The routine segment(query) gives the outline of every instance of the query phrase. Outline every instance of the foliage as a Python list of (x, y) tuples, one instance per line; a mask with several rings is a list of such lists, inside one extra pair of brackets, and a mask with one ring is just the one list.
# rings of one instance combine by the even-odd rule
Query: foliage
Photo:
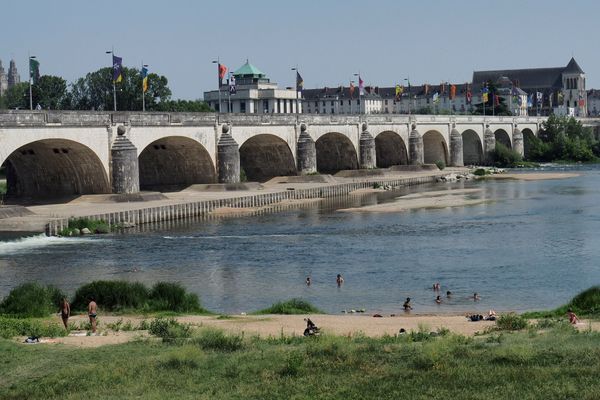
[(509, 108), (504, 98), (498, 95), (498, 104), (494, 104), (494, 100), (498, 92), (498, 88), (496, 84), (492, 81), (488, 81), (486, 84), (489, 91), (488, 96), (488, 100), (484, 105), (483, 101), (477, 104), (474, 104), (473, 115), (489, 115), (504, 116), (508, 116), (513, 115)]
[(478, 168), (472, 173), (476, 176), (484, 176), (490, 174), (489, 170), (482, 168)]
[(171, 342), (179, 339), (183, 339), (191, 337), (191, 327), (188, 325), (179, 323), (178, 321), (173, 318), (165, 318), (159, 317), (150, 322), (149, 329), (150, 334), (160, 337), (166, 342)]
[(212, 350), (226, 352), (233, 352), (242, 349), (244, 346), (243, 336), (232, 334), (225, 334), (222, 330), (211, 328), (205, 328), (200, 331), (198, 336), (194, 337), (192, 342), (205, 350)]
[(44, 317), (56, 312), (59, 308), (64, 294), (59, 290), (51, 286), (43, 286), (36, 283), (25, 283), (11, 290), (7, 297), (3, 299), (0, 305), (0, 314), (4, 314), (21, 317)]
[(41, 319), (5, 317), (0, 316), (0, 337), (8, 339), (18, 336), (52, 337), (65, 336), (68, 332), (57, 321), (51, 322)]
[(581, 122), (572, 117), (560, 117), (552, 114), (543, 125), (538, 137), (528, 136), (528, 147), (527, 158), (530, 160), (544, 162), (560, 160), (575, 161), (594, 161), (600, 154), (600, 144), (596, 140), (590, 128), (583, 127)]
[(323, 312), (308, 302), (304, 300), (296, 298), (292, 299), (287, 301), (279, 302), (275, 303), (269, 307), (258, 311), (254, 314), (319, 314)]
[(162, 282), (157, 282), (152, 288), (149, 295), (150, 303), (150, 308), (153, 310), (168, 310), (178, 312), (207, 312), (200, 306), (200, 302), (197, 295), (191, 293), (187, 293), (184, 287), (178, 283)]
[(109, 225), (103, 220), (96, 220), (85, 218), (76, 218), (78, 219), (69, 220), (67, 228), (63, 229), (60, 233), (61, 236), (71, 236), (75, 234), (79, 234), (81, 230), (85, 228), (89, 229), (91, 233), (102, 234), (109, 233), (110, 229)]
[[(397, 398), (416, 399), (441, 398), (464, 399), (564, 399), (568, 398), (594, 399), (600, 391), (600, 381), (597, 377), (600, 364), (599, 333), (552, 330), (542, 335), (529, 336), (527, 332), (470, 338), (453, 335), (417, 342), (406, 341), (406, 335), (376, 338), (328, 336), (310, 338), (254, 339), (235, 351), (222, 351), (220, 346), (203, 349), (193, 338), (181, 346), (168, 345), (154, 341), (139, 341), (99, 348), (80, 348), (76, 351), (66, 346), (24, 346), (10, 341), (0, 340), (0, 353), (4, 356), (0, 368), (2, 397), (10, 399), (87, 398), (114, 398), (118, 396), (136, 398), (197, 398), (199, 393), (207, 393), (213, 399), (249, 398), (272, 399), (304, 398), (393, 399)], [(94, 371), (94, 385), (89, 384), (89, 371)]]
[(441, 170), (445, 169), (446, 165), (444, 161), (442, 160), (437, 160), (435, 163), (435, 165), (439, 168), (437, 169)]
[(514, 167), (523, 160), (522, 159), (521, 155), (515, 151), (507, 147), (503, 144), (499, 142), (496, 142), (495, 148), (491, 155), (493, 160), (493, 165), (497, 167)]
[(600, 286), (594, 286), (580, 293), (573, 298), (568, 305), (567, 308), (573, 308), (577, 312), (588, 315), (596, 315), (600, 314)]
[(152, 111), (179, 112), (212, 112), (214, 111), (208, 104), (201, 100), (183, 100), (179, 99), (177, 100), (168, 100), (162, 101), (151, 107)]
[(527, 319), (521, 315), (514, 313), (509, 313), (507, 314), (503, 314), (498, 317), (496, 321), (496, 327), (500, 330), (506, 330), (513, 331), (525, 329), (528, 325)]
[(137, 282), (117, 281), (94, 281), (78, 288), (72, 303), (72, 308), (76, 310), (87, 310), (87, 306), (91, 298), (94, 298), (96, 302), (103, 310), (110, 311), (144, 309), (148, 301), (148, 289), (142, 284)]
[(20, 82), (7, 90), (4, 96), (4, 104), (7, 109), (24, 109), (29, 110), (29, 82)]

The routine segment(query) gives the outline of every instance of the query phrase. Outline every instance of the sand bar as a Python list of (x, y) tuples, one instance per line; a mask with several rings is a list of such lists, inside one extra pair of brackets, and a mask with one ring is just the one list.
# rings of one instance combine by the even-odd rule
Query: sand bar
[(490, 175), (485, 177), (485, 179), (510, 179), (530, 181), (537, 180), (548, 180), (565, 179), (570, 178), (577, 177), (581, 175), (580, 173), (556, 173), (536, 172), (534, 173), (506, 173)]

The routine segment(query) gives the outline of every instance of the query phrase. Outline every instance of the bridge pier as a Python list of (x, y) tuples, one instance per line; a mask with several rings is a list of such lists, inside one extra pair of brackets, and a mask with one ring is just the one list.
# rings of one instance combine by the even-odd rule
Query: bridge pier
[(416, 124), (412, 124), (412, 130), (409, 134), (409, 161), (410, 165), (422, 165), (424, 162), (424, 154), (423, 139), (419, 132), (418, 132), (416, 128)]
[(515, 126), (512, 137), (513, 137), (513, 150), (523, 157), (524, 155), (524, 138), (522, 132)]
[(490, 164), (493, 162), (492, 155), (495, 149), (496, 140), (494, 134), (487, 124), (484, 133), (484, 163)]
[(117, 136), (111, 148), (112, 184), (112, 193), (117, 194), (131, 194), (140, 192), (139, 177), (139, 166), (137, 153), (137, 149), (125, 135), (126, 131), (126, 126), (120, 125), (117, 129)]
[(219, 183), (240, 183), (240, 159), (239, 146), (229, 132), (229, 125), (225, 124), (222, 128), (222, 133), (217, 144), (218, 179)]
[(305, 175), (317, 172), (316, 151), (316, 146), (314, 141), (307, 132), (307, 128), (306, 124), (301, 124), (300, 128), (301, 132), (298, 138), (297, 147), (297, 170), (300, 175)]
[(376, 149), (375, 140), (372, 135), (368, 132), (366, 123), (362, 123), (362, 132), (360, 136), (359, 142), (360, 158), (360, 169), (372, 169), (376, 167)]
[(462, 136), (456, 128), (454, 123), (453, 130), (452, 128), (450, 135), (450, 166), (459, 167), (464, 166), (463, 157), (463, 143)]

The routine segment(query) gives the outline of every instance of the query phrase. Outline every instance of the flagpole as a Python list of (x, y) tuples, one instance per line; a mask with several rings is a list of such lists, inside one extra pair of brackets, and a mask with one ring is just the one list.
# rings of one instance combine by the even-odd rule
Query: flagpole
[(231, 77), (231, 72), (229, 72), (229, 77), (228, 81), (229, 85), (228, 96), (228, 113), (230, 113), (232, 112), (231, 107), (231, 81), (230, 83)]
[(144, 83), (144, 78), (145, 80), (144, 73), (144, 66), (143, 59), (141, 64), (142, 80), (142, 107), (143, 105), (142, 111), (145, 112), (145, 100)]
[(291, 70), (296, 72), (296, 76), (294, 76), (295, 87), (296, 91), (296, 114), (299, 114), (299, 110), (298, 93), (298, 73), (299, 75), (298, 69), (298, 65), (296, 64), (297, 65), (293, 68), (291, 68)]
[(29, 93), (30, 107), (30, 111), (34, 110), (33, 109), (32, 104), (32, 83), (31, 64), (31, 60), (32, 58), (29, 51), (28, 52), (28, 56), (29, 80)]
[[(116, 83), (114, 77), (114, 64), (113, 66), (113, 98), (114, 110), (116, 113), (117, 109), (117, 105), (116, 90)], [(114, 46), (112, 46), (111, 55), (111, 57), (114, 56)], [(112, 62), (112, 57), (111, 60)]]

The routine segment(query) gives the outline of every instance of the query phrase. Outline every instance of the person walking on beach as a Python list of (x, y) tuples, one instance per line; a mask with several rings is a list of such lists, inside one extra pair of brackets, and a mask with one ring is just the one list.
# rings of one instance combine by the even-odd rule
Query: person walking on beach
[(341, 287), (344, 282), (344, 280), (341, 274), (337, 274), (336, 281), (338, 287)]
[(63, 297), (60, 308), (59, 312), (61, 316), (65, 329), (68, 330), (68, 319), (70, 315), (70, 305), (67, 299)]
[(411, 303), (411, 299), (408, 297), (407, 296), (405, 303), (404, 301), (403, 307), (405, 312), (410, 312), (412, 309)]
[(88, 315), (92, 331), (92, 333), (96, 334), (96, 327), (97, 309), (97, 305), (93, 296), (92, 296), (88, 299), (90, 300), (88, 306)]

